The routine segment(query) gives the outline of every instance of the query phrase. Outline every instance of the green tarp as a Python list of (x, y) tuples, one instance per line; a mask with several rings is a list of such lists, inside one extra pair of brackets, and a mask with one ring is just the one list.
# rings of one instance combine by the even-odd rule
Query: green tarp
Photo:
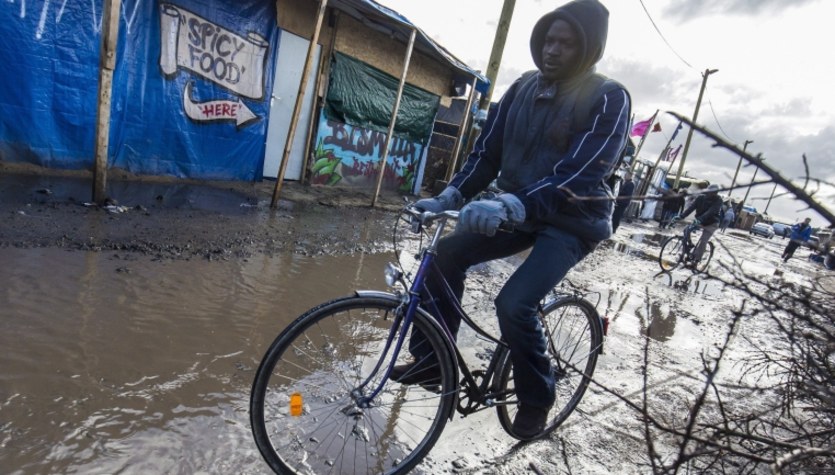
[[(326, 100), (325, 111), (327, 117), (348, 124), (387, 133), (399, 85), (399, 79), (346, 55), (337, 52), (332, 61), (330, 83)], [(403, 136), (414, 142), (427, 143), (431, 133), (440, 97), (406, 83), (400, 104), (394, 131), (395, 135)]]

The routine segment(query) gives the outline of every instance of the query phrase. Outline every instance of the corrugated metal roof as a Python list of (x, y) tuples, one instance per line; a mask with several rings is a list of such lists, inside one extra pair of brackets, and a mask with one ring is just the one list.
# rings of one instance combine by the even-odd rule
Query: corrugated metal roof
[(483, 94), (487, 93), (489, 86), (489, 79), (479, 72), (471, 68), (425, 34), (422, 30), (396, 11), (370, 0), (329, 0), (328, 5), (348, 14), (368, 27), (397, 39), (407, 45), (413, 29), (416, 29), (415, 49), (440, 61), (447, 63), (460, 73), (455, 80), (470, 84), (474, 77), (478, 78), (477, 90)]

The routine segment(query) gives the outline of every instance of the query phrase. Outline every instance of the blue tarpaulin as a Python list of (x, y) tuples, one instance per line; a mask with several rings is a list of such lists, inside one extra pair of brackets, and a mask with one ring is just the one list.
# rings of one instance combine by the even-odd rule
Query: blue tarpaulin
[[(258, 0), (184, 0), (168, 3), (136, 0), (122, 2), (117, 66), (114, 76), (110, 131), (109, 164), (135, 173), (209, 179), (253, 180), (261, 177), (269, 100), (273, 79), (273, 58), (278, 42), (275, 3)], [(0, 158), (9, 161), (22, 161), (58, 168), (91, 168), (93, 164), (101, 20), (101, 14), (84, 2), (44, 3), (37, 7), (6, 3), (0, 6), (0, 59), (7, 67), (0, 86), (0, 108), (3, 118), (0, 134)]]

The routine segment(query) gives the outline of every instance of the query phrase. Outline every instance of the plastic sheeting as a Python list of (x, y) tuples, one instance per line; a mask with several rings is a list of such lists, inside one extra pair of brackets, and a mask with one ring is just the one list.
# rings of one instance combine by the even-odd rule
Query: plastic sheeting
[(44, 166), (73, 169), (90, 168), (93, 163), (101, 12), (91, 12), (90, 3), (72, 2), (68, 4), (44, 2), (4, 2), (0, 3), (0, 62), (3, 66), (3, 72), (0, 76), (0, 160), (30, 163)]
[[(140, 174), (163, 174), (186, 178), (254, 180), (260, 178), (265, 146), (266, 120), (273, 81), (274, 57), (278, 42), (275, 3), (261, 0), (182, 0), (171, 3), (124, 0), (120, 14), (120, 34), (111, 111), (109, 164)], [(101, 14), (97, 5), (81, 2), (44, 2), (39, 5), (3, 2), (0, 8), (0, 59), (6, 67), (0, 83), (0, 158), (58, 168), (92, 168), (94, 152)]]
[[(387, 133), (390, 123), (400, 81), (392, 76), (342, 53), (336, 53), (333, 61), (325, 111), (328, 118), (355, 126)], [(430, 136), (440, 100), (438, 96), (413, 86), (406, 84), (400, 102), (394, 133), (405, 137), (414, 142), (425, 144)]]

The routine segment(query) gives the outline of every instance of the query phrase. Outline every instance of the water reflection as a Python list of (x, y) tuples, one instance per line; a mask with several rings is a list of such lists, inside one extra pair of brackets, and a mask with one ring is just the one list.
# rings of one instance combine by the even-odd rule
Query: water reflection
[(722, 296), (722, 283), (712, 279), (702, 274), (678, 272), (659, 272), (654, 278), (679, 291), (708, 296), (718, 298)]
[(263, 473), (265, 467), (252, 442), (248, 422), (248, 394), (254, 371), (265, 349), (283, 327), (302, 312), (328, 298), (345, 295), (355, 288), (383, 288), (382, 269), (390, 255), (312, 258), (291, 254), (253, 257), (245, 261), (152, 261), (148, 258), (112, 253), (67, 252), (59, 249), (0, 249), (0, 323), (0, 380), (0, 465), (5, 473)]
[(658, 301), (649, 301), (646, 306), (638, 308), (635, 312), (641, 323), (642, 334), (654, 340), (663, 342), (668, 340), (675, 334), (676, 320), (676, 315), (672, 310), (670, 304), (663, 304)]
[(663, 234), (655, 233), (650, 234), (640, 233), (637, 233), (630, 235), (630, 239), (636, 243), (641, 244), (649, 244), (655, 246), (660, 246), (663, 241), (669, 236)]

